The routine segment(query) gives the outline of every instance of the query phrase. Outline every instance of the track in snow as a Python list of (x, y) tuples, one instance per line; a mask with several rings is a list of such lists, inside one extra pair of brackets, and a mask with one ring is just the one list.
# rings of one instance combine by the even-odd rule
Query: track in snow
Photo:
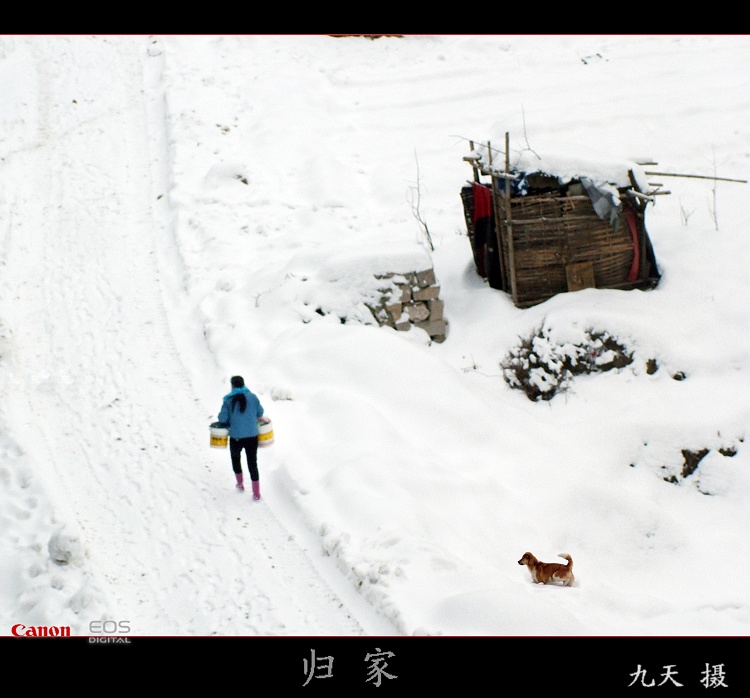
[(170, 327), (164, 301), (164, 251), (170, 243), (169, 226), (154, 192), (166, 175), (167, 153), (153, 154), (160, 145), (158, 66), (146, 52), (146, 38), (57, 38), (43, 39), (56, 45), (36, 52), (38, 88), (36, 138), (14, 153), (15, 191), (5, 193), (12, 198), (13, 219), (6, 231), (7, 285), (14, 292), (12, 325), (16, 379), (9, 412), (24, 417), (12, 423), (40, 481), (60, 490), (49, 494), (61, 509), (67, 508), (78, 524), (90, 566), (113, 618), (130, 620), (133, 635), (354, 635), (368, 632), (314, 566), (292, 532), (279, 522), (266, 500), (257, 503), (233, 490), (228, 455), (225, 472), (208, 467), (205, 406), (200, 405)]

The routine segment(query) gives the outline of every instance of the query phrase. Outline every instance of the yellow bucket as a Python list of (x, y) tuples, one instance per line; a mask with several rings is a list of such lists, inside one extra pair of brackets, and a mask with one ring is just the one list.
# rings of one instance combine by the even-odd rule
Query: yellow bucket
[(258, 430), (259, 428), (258, 443), (258, 447), (268, 447), (274, 443), (274, 433), (271, 419), (265, 416), (258, 419)]
[(225, 427), (215, 426), (220, 423), (213, 423), (210, 427), (210, 447), (217, 448), (226, 448), (228, 444), (229, 430)]

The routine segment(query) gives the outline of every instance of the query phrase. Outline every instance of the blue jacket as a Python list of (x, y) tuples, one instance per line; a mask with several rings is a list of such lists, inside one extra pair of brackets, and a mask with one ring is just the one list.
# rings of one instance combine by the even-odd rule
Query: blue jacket
[[(257, 436), (259, 432), (257, 424), (257, 420), (264, 414), (264, 410), (257, 396), (246, 387), (236, 388), (223, 397), (222, 404), (217, 421), (229, 424), (229, 436), (236, 439)], [(243, 414), (240, 410), (238, 402), (232, 406), (232, 399), (238, 394), (244, 394), (247, 400), (247, 408)]]

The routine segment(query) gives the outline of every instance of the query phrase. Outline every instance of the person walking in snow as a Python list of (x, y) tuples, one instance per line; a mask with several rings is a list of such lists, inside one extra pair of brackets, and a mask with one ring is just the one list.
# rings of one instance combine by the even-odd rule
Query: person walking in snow
[(257, 464), (258, 436), (258, 419), (263, 416), (264, 410), (257, 396), (245, 386), (244, 379), (240, 376), (232, 376), (231, 381), (232, 391), (223, 397), (222, 404), (218, 417), (219, 422), (228, 424), (230, 453), (232, 467), (236, 477), (236, 488), (244, 492), (243, 474), (241, 463), (242, 450), (246, 452), (247, 464), (251, 480), (254, 500), (260, 500), (259, 475)]

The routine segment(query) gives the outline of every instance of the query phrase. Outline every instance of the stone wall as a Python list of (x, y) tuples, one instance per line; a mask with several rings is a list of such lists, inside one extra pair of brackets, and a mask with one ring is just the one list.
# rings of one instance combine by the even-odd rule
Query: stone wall
[(375, 277), (382, 285), (383, 294), (378, 305), (367, 305), (378, 323), (392, 327), (399, 331), (407, 331), (414, 327), (422, 329), (436, 342), (443, 342), (446, 337), (446, 323), (444, 317), (444, 303), (439, 297), (440, 288), (432, 268), (408, 273), (392, 273), (376, 274)]

